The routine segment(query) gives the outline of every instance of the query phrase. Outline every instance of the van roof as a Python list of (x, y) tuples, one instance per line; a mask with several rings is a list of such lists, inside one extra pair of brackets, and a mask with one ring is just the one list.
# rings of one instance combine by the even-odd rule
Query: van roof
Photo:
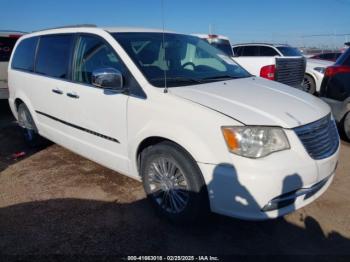
[[(96, 25), (84, 24), (82, 25), (72, 25), (59, 27), (43, 29), (42, 30), (34, 31), (33, 33), (55, 33), (72, 32), (77, 31), (98, 30), (103, 30), (111, 33), (126, 32), (159, 32), (160, 34), (164, 30), (161, 29), (144, 28), (140, 27), (97, 27)], [(173, 33), (173, 32), (165, 30), (164, 32), (168, 33)]]

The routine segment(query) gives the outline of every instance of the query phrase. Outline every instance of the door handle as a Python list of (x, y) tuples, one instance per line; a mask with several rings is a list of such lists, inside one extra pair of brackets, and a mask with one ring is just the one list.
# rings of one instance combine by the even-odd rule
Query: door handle
[(80, 97), (75, 93), (69, 93), (71, 92), (67, 93), (67, 95), (68, 97), (77, 99)]
[(63, 94), (63, 91), (57, 88), (51, 90), (53, 91), (51, 92), (61, 95)]

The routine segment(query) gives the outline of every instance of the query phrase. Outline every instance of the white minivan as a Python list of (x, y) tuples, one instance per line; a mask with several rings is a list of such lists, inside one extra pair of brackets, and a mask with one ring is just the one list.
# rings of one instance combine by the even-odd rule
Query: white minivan
[(142, 181), (148, 197), (158, 212), (173, 221), (185, 222), (203, 218), (208, 210), (233, 217), (255, 220), (275, 218), (302, 207), (319, 197), (331, 185), (337, 164), (339, 147), (339, 137), (329, 106), (317, 98), (279, 83), (252, 76), (219, 50), (197, 37), (158, 30), (123, 28), (99, 28), (91, 26), (77, 26), (40, 31), (25, 35), (17, 43), (9, 64), (9, 102), (14, 115), (26, 132), (28, 141), (32, 142), (38, 134), (79, 154), (113, 170)]

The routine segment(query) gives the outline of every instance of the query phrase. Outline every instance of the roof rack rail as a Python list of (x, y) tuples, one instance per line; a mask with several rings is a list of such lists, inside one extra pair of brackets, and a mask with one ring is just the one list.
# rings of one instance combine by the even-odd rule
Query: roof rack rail
[(65, 28), (69, 28), (84, 27), (97, 27), (97, 25), (93, 24), (77, 24), (75, 25), (69, 25), (57, 27), (47, 28), (34, 31), (32, 32), (38, 32), (48, 30), (58, 29)]

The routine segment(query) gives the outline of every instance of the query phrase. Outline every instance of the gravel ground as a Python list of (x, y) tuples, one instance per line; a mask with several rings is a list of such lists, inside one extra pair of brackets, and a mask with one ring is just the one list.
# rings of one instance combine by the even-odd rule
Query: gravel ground
[[(49, 255), (53, 254), (78, 255), (126, 255), (187, 254), (212, 255), (278, 254), (321, 255), (322, 259), (330, 255), (350, 255), (350, 207), (349, 203), (350, 193), (350, 145), (342, 141), (340, 160), (335, 179), (328, 191), (312, 204), (280, 219), (261, 222), (250, 222), (214, 215), (197, 225), (187, 226), (176, 226), (157, 217), (145, 199), (145, 195), (140, 183), (100, 166), (57, 145), (48, 144), (35, 150), (25, 147), (19, 127), (14, 123), (6, 104), (0, 103), (0, 255)], [(26, 152), (25, 156), (15, 159), (13, 153)]]

